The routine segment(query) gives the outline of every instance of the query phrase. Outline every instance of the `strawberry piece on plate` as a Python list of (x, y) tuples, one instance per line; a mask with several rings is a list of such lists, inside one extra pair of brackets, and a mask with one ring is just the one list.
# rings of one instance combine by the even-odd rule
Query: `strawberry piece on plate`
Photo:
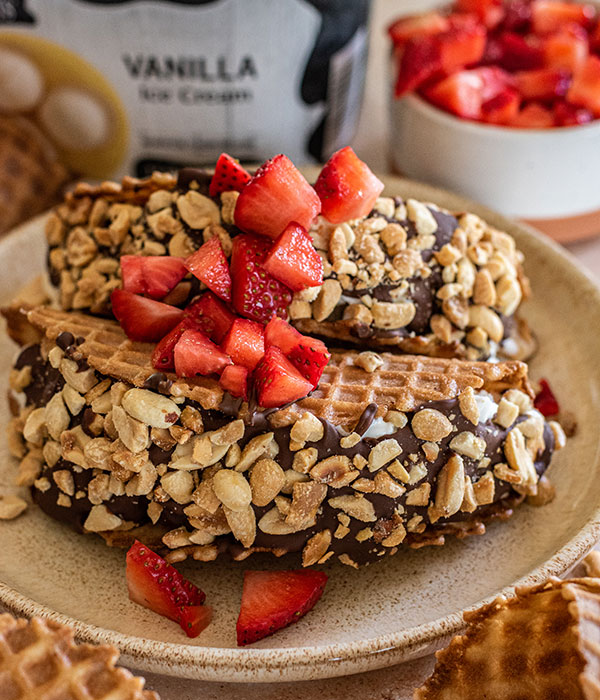
[(289, 352), (288, 359), (311, 384), (313, 389), (316, 388), (322, 375), (324, 368), (327, 364), (331, 356), (325, 344), (320, 340), (307, 336), (301, 336), (301, 341)]
[(382, 182), (375, 176), (365, 163), (358, 158), (351, 147), (345, 147), (333, 154), (324, 166), (315, 184), (315, 189), (321, 201), (322, 207), (322, 213), (328, 221), (335, 224), (365, 216), (371, 211), (384, 186)]
[(519, 112), (521, 99), (517, 91), (511, 88), (507, 88), (493, 98), (482, 105), (482, 120), (487, 123), (498, 125), (508, 125), (515, 119)]
[(532, 26), (535, 33), (542, 35), (547, 34), (561, 30), (564, 26), (570, 23), (576, 23), (586, 28), (590, 28), (596, 16), (596, 11), (593, 5), (589, 4), (585, 4), (562, 2), (555, 0), (534, 0), (531, 7), (532, 15)]
[(272, 346), (267, 348), (264, 356), (256, 368), (255, 373), (255, 384), (257, 392), (259, 406), (266, 408), (272, 408), (282, 406), (307, 396), (313, 388), (310, 382), (306, 380), (286, 357), (279, 348)]
[(187, 580), (172, 566), (142, 543), (136, 540), (127, 553), (126, 558), (126, 577), (130, 600), (178, 623), (189, 637), (195, 637), (209, 624), (211, 617), (211, 608), (203, 605), (206, 596), (203, 591)]
[(289, 288), (270, 274), (264, 269), (263, 264), (270, 250), (272, 241), (263, 237), (251, 235), (239, 235), (234, 237), (231, 261), (231, 274), (233, 281), (232, 299), (235, 310), (241, 315), (256, 321), (265, 323), (275, 314), (284, 318), (287, 317), (287, 309), (292, 299), (292, 293)]
[(440, 44), (434, 36), (425, 36), (418, 38), (410, 39), (399, 56), (399, 60), (395, 90), (395, 97), (400, 97), (416, 89), (434, 77), (442, 74)]
[(254, 369), (263, 356), (265, 348), (264, 341), (264, 326), (257, 322), (246, 319), (236, 318), (221, 345), (221, 349), (230, 356), (234, 364), (244, 366), (250, 370)]
[(581, 69), (575, 75), (572, 83), (567, 95), (567, 102), (584, 107), (591, 111), (596, 117), (600, 117), (600, 58), (592, 54), (587, 60)]
[(287, 571), (245, 571), (240, 613), (236, 625), (238, 647), (256, 642), (297, 621), (314, 607), (322, 595), (328, 578), (324, 572), (308, 569)]
[(175, 371), (178, 377), (194, 377), (200, 375), (208, 375), (221, 372), (225, 366), (231, 364), (231, 358), (223, 352), (220, 348), (210, 341), (208, 337), (199, 331), (188, 329), (183, 332), (174, 349), (174, 359)]
[(456, 0), (455, 9), (460, 12), (469, 13), (474, 14), (489, 30), (495, 27), (503, 20), (505, 12), (503, 7), (502, 0)]
[(436, 11), (405, 17), (395, 21), (388, 27), (388, 33), (392, 40), (396, 44), (403, 44), (410, 39), (434, 34), (438, 34), (448, 29), (450, 25), (448, 19)]
[(177, 257), (163, 256), (148, 256), (124, 255), (120, 259), (123, 289), (131, 293), (144, 295), (156, 300), (163, 299), (181, 280), (187, 273), (183, 259)]
[(266, 348), (272, 345), (277, 347), (287, 356), (304, 337), (303, 335), (287, 322), (278, 317), (273, 317), (268, 323), (265, 328), (264, 335)]
[(588, 38), (586, 32), (579, 25), (569, 25), (560, 31), (548, 37), (544, 42), (544, 53), (546, 65), (551, 68), (567, 70), (572, 73), (576, 72), (584, 65), (589, 53), (588, 46)]
[(185, 315), (193, 319), (196, 327), (207, 335), (216, 343), (221, 343), (232, 324), (235, 319), (235, 315), (211, 292), (206, 292), (190, 304), (185, 310)]
[(194, 253), (185, 260), (185, 267), (219, 297), (226, 301), (231, 301), (231, 289), (232, 283), (228, 263), (221, 244), (217, 237), (213, 237), (206, 242)]
[(225, 367), (219, 379), (219, 383), (222, 388), (234, 397), (240, 397), (244, 400), (247, 400), (249, 395), (248, 386), (249, 372), (248, 368), (240, 365), (233, 364)]
[(112, 291), (111, 300), (113, 314), (119, 322), (127, 336), (132, 340), (146, 342), (156, 342), (165, 336), (170, 331), (183, 319), (184, 313), (181, 309), (119, 289)]
[(516, 85), (522, 97), (527, 100), (552, 100), (557, 97), (563, 97), (568, 91), (571, 80), (569, 72), (562, 70), (546, 68), (530, 71), (522, 71), (515, 74)]
[(209, 196), (215, 197), (222, 192), (231, 191), (241, 192), (245, 186), (251, 179), (251, 175), (240, 165), (238, 161), (226, 153), (222, 153), (217, 160), (214, 173), (209, 186)]
[(156, 346), (152, 354), (152, 364), (155, 369), (166, 371), (174, 371), (174, 350), (176, 345), (184, 331), (194, 326), (193, 322), (190, 318), (185, 318), (166, 335), (164, 336)]
[(521, 110), (511, 123), (510, 126), (517, 128), (539, 129), (546, 128), (550, 128), (554, 126), (554, 117), (551, 111), (539, 103), (530, 103)]
[(540, 390), (534, 400), (534, 407), (546, 417), (558, 415), (560, 409), (559, 404), (546, 379), (540, 379)]
[(278, 238), (273, 245), (263, 264), (264, 269), (274, 277), (285, 284), (294, 291), (300, 291), (308, 287), (321, 285), (323, 281), (323, 261), (315, 249), (311, 238), (304, 228), (295, 223), (291, 223)]
[(258, 234), (276, 239), (293, 220), (308, 230), (320, 210), (320, 202), (314, 190), (287, 156), (280, 154), (263, 164), (244, 188), (237, 200), (234, 215), (235, 224), (244, 232)]
[(585, 108), (572, 105), (564, 101), (559, 101), (554, 104), (553, 110), (556, 126), (576, 126), (589, 123), (594, 120), (594, 116), (592, 112)]
[(463, 118), (477, 120), (482, 118), (482, 105), (494, 98), (512, 84), (512, 79), (510, 75), (498, 67), (482, 67), (453, 74), (427, 90), (425, 94), (433, 103)]

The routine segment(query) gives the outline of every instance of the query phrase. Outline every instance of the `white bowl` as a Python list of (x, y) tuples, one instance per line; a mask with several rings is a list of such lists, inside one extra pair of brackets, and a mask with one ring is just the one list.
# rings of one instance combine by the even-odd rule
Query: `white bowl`
[(411, 94), (399, 100), (393, 100), (391, 107), (391, 156), (394, 170), (406, 176), (448, 188), (493, 208), (507, 216), (530, 220), (545, 230), (544, 221), (560, 219), (586, 219), (591, 230), (582, 232), (576, 222), (564, 220), (563, 225), (568, 227), (559, 238), (565, 240), (600, 231), (600, 188), (597, 183), (600, 170), (600, 120), (581, 126), (546, 129), (518, 129), (489, 125), (460, 119), (433, 106), (417, 95)]

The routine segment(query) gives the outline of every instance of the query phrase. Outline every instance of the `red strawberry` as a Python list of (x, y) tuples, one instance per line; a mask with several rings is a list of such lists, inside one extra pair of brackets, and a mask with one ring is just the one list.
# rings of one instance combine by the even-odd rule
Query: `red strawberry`
[(357, 157), (351, 147), (345, 147), (333, 154), (324, 166), (315, 184), (315, 189), (322, 203), (322, 212), (326, 219), (334, 224), (365, 216), (371, 211), (384, 186), (382, 182), (373, 174), (366, 164)]
[(395, 88), (395, 97), (400, 97), (416, 89), (434, 77), (443, 74), (441, 58), (440, 43), (435, 36), (424, 36), (411, 39), (406, 43), (404, 50), (401, 54)]
[(231, 261), (231, 273), (233, 281), (233, 289), (232, 296), (234, 309), (241, 315), (256, 321), (265, 323), (275, 314), (282, 317), (287, 317), (287, 308), (292, 299), (292, 293), (287, 286), (273, 277), (262, 267), (271, 247), (271, 241), (263, 237), (248, 235), (239, 235), (234, 237)]
[(306, 336), (302, 336), (302, 340), (290, 351), (288, 357), (291, 362), (299, 371), (312, 385), (313, 389), (317, 387), (325, 366), (327, 365), (331, 356), (327, 349), (326, 345), (320, 340)]
[(508, 71), (531, 70), (544, 67), (544, 52), (530, 37), (526, 38), (512, 32), (504, 32), (496, 38), (489, 41), (488, 46), (495, 42), (498, 54), (493, 62)]
[(313, 608), (322, 595), (328, 578), (324, 572), (309, 569), (286, 571), (245, 571), (240, 613), (236, 625), (238, 646), (243, 646), (257, 641), (295, 622)]
[(264, 355), (264, 328), (262, 324), (246, 319), (236, 318), (221, 345), (221, 349), (230, 356), (233, 362), (237, 365), (241, 365), (252, 371)]
[(312, 240), (304, 228), (295, 223), (291, 223), (278, 238), (273, 245), (263, 264), (265, 270), (294, 291), (299, 291), (308, 287), (321, 285), (323, 281), (323, 262), (313, 245)]
[(226, 301), (231, 301), (231, 278), (227, 260), (220, 242), (216, 236), (206, 242), (194, 253), (185, 260), (185, 267), (219, 297)]
[(567, 71), (547, 68), (530, 71), (522, 71), (515, 74), (515, 78), (518, 90), (523, 98), (527, 100), (551, 100), (557, 97), (562, 97), (567, 93), (570, 83), (570, 75)]
[(222, 388), (234, 397), (240, 397), (246, 401), (249, 395), (248, 388), (249, 370), (244, 366), (233, 364), (225, 367), (219, 379), (219, 383)]
[(553, 108), (555, 122), (557, 126), (576, 126), (589, 123), (594, 120), (594, 114), (585, 108), (572, 105), (564, 101), (557, 101)]
[(308, 395), (313, 387), (298, 371), (276, 346), (272, 346), (267, 349), (263, 358), (255, 370), (255, 382), (258, 398), (258, 404), (265, 408), (278, 407), (295, 401)]
[(203, 605), (206, 596), (203, 591), (187, 580), (172, 566), (168, 564), (159, 556), (140, 542), (136, 540), (127, 553), (126, 560), (126, 576), (130, 599), (135, 602), (179, 623), (189, 637), (195, 637), (210, 623), (211, 609)]
[(505, 17), (502, 25), (504, 29), (513, 32), (524, 32), (528, 30), (531, 22), (531, 0), (508, 0), (505, 4)]
[(174, 363), (177, 376), (182, 377), (194, 377), (198, 375), (208, 375), (221, 372), (223, 368), (231, 363), (229, 356), (222, 352), (220, 348), (210, 341), (207, 336), (199, 331), (189, 329), (184, 331), (174, 349)]
[(183, 260), (177, 257), (161, 256), (143, 256), (125, 255), (120, 258), (122, 280), (124, 290), (135, 294), (141, 294), (157, 300), (163, 299), (179, 282), (187, 273)]
[(532, 4), (532, 17), (533, 31), (538, 34), (546, 34), (558, 31), (567, 24), (572, 23), (576, 23), (587, 28), (590, 27), (596, 15), (596, 11), (593, 5), (589, 4), (583, 4), (562, 2), (555, 0), (535, 0)]
[(600, 57), (592, 55), (587, 60), (581, 70), (577, 72), (573, 79), (572, 84), (567, 94), (567, 102), (584, 107), (593, 112), (596, 117), (600, 117)]
[(209, 186), (209, 196), (216, 197), (219, 193), (227, 191), (236, 191), (241, 192), (251, 178), (250, 174), (233, 158), (226, 153), (222, 153), (217, 160), (214, 173)]
[(477, 16), (480, 21), (484, 23), (487, 28), (495, 28), (502, 20), (505, 13), (502, 4), (502, 0), (456, 0), (455, 7), (460, 12), (471, 13)]
[(174, 371), (174, 350), (176, 345), (184, 331), (190, 328), (194, 325), (190, 318), (184, 318), (180, 323), (161, 339), (154, 349), (152, 356), (152, 366), (156, 369), (164, 371)]
[(535, 129), (550, 128), (554, 126), (554, 118), (552, 112), (539, 103), (530, 103), (522, 109), (516, 117), (512, 121), (510, 126), (517, 128), (531, 128)]
[(560, 410), (558, 402), (551, 389), (546, 379), (540, 379), (540, 390), (534, 400), (534, 405), (536, 409), (546, 417), (557, 415)]
[(388, 27), (388, 33), (392, 40), (396, 44), (402, 44), (412, 38), (441, 33), (449, 28), (449, 23), (448, 19), (435, 10), (431, 12), (405, 17), (395, 21)]
[(482, 105), (491, 100), (511, 85), (512, 80), (509, 74), (497, 67), (483, 67), (475, 69), (458, 72), (441, 81), (427, 90), (426, 95), (433, 103), (463, 118), (476, 120), (482, 118)]
[(293, 220), (308, 230), (320, 210), (320, 202), (313, 189), (287, 156), (280, 154), (269, 160), (260, 167), (241, 193), (237, 201), (234, 214), (235, 224), (245, 232), (258, 234), (276, 239)]
[(202, 296), (191, 303), (185, 310), (185, 315), (193, 319), (197, 328), (206, 334), (216, 343), (221, 343), (232, 324), (235, 319), (234, 315), (215, 295), (210, 292), (205, 292)]
[(287, 322), (282, 319), (277, 317), (273, 317), (266, 326), (264, 331), (265, 347), (273, 345), (277, 347), (287, 356), (304, 337), (304, 336)]
[(487, 123), (498, 125), (508, 125), (518, 116), (521, 100), (518, 92), (511, 88), (507, 88), (490, 100), (484, 103), (482, 107), (482, 120)]
[(453, 28), (438, 37), (440, 44), (440, 56), (442, 68), (446, 74), (450, 74), (467, 66), (476, 64), (481, 60), (484, 54), (486, 45), (486, 32), (485, 27), (469, 18), (460, 18), (466, 20), (456, 24), (457, 17)]
[(117, 289), (112, 292), (111, 299), (112, 308), (114, 315), (121, 325), (128, 338), (135, 341), (156, 342), (162, 338), (183, 319), (184, 313), (181, 309), (150, 299), (136, 295), (124, 290)]
[(550, 68), (567, 70), (573, 73), (577, 72), (585, 63), (588, 56), (588, 38), (586, 32), (579, 25), (568, 25), (567, 27), (547, 38), (544, 43), (544, 52), (546, 64)]

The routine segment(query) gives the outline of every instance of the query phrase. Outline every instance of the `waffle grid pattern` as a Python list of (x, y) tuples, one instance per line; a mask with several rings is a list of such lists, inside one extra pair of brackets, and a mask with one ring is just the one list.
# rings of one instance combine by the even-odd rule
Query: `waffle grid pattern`
[(25, 119), (0, 118), (0, 138), (2, 154), (2, 167), (0, 171), (0, 233), (10, 230), (17, 223), (46, 209), (58, 200), (61, 188), (68, 181), (68, 171), (55, 159), (53, 148), (43, 135)]
[(115, 647), (74, 644), (72, 630), (48, 620), (34, 618), (30, 621), (14, 618), (7, 613), (0, 616), (0, 700), (55, 700), (62, 698), (73, 700), (158, 700), (158, 695), (144, 689), (144, 679), (134, 676), (126, 669), (114, 667), (119, 655)]

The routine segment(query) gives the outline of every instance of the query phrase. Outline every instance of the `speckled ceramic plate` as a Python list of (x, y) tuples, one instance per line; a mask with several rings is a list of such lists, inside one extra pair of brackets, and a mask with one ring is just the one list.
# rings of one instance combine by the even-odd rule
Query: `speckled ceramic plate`
[[(101, 541), (76, 534), (47, 518), (33, 506), (16, 521), (0, 522), (0, 602), (17, 614), (45, 614), (74, 626), (81, 640), (114, 643), (124, 653), (124, 662), (137, 668), (174, 675), (222, 682), (302, 680), (337, 676), (379, 668), (428, 653), (461, 627), (461, 612), (506, 591), (517, 582), (538, 582), (551, 574), (561, 575), (570, 569), (600, 536), (600, 465), (598, 421), (600, 403), (600, 291), (564, 251), (535, 232), (447, 193), (391, 177), (387, 182), (389, 193), (426, 199), (455, 210), (471, 208), (514, 235), (526, 256), (526, 267), (535, 294), (525, 313), (540, 339), (541, 349), (532, 366), (532, 377), (549, 376), (564, 409), (577, 414), (578, 432), (565, 449), (555, 457), (549, 472), (558, 492), (554, 503), (541, 509), (522, 506), (510, 521), (489, 526), (487, 535), (448, 543), (445, 547), (400, 552), (396, 557), (357, 571), (335, 563), (324, 567), (330, 578), (324, 597), (314, 610), (298, 623), (247, 649), (235, 648), (235, 628), (244, 568), (285, 568), (290, 562), (257, 557), (242, 563), (182, 564), (183, 573), (204, 589), (215, 611), (214, 621), (198, 639), (187, 640), (176, 625), (128, 601), (124, 575), (124, 552), (106, 548)], [(42, 271), (45, 255), (41, 220), (35, 220), (0, 242), (0, 302), (6, 302), (28, 279)], [(1, 382), (4, 386), (15, 349), (5, 337), (0, 338)], [(15, 466), (2, 443), (0, 450), (0, 485), (10, 483)], [(7, 423), (7, 409), (1, 404), (0, 422)]]

